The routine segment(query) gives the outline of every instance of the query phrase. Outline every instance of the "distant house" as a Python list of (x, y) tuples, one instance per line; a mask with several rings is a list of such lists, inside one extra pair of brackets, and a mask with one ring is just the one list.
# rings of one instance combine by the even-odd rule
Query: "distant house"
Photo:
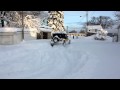
[(78, 36), (78, 35), (77, 31), (73, 30), (68, 33), (70, 36)]
[(86, 36), (85, 33), (77, 33), (77, 31), (73, 30), (74, 31), (70, 31), (68, 34), (71, 36), (74, 36), (72, 35), (77, 36)]
[(77, 31), (73, 30), (68, 33), (77, 33)]
[(79, 33), (78, 36), (86, 36), (86, 34), (84, 33)]
[(87, 28), (87, 36), (92, 35), (97, 33), (97, 31), (103, 29), (101, 25), (88, 25)]

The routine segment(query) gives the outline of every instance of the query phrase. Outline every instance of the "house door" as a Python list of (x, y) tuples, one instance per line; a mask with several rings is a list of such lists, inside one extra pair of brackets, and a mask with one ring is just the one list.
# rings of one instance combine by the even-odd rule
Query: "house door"
[(48, 36), (46, 32), (43, 32), (43, 39), (47, 39), (48, 37), (46, 36)]

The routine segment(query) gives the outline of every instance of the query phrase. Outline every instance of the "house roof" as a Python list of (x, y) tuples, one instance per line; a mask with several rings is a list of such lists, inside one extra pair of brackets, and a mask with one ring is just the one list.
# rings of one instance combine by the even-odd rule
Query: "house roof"
[(42, 28), (53, 29), (50, 27), (45, 25), (41, 25), (43, 26), (40, 26), (40, 28)]
[(48, 26), (43, 25), (40, 27), (40, 31), (49, 32), (53, 31), (52, 30), (52, 28)]
[(0, 28), (0, 32), (13, 32), (22, 31), (22, 29), (20, 28), (14, 28), (7, 27), (3, 28)]
[(73, 31), (68, 32), (70, 33), (77, 33), (77, 31), (73, 30)]
[[(0, 32), (13, 32), (22, 31), (22, 28), (14, 28), (10, 27), (12, 28), (8, 27), (4, 27), (6, 28), (0, 28)], [(27, 31), (36, 31), (37, 32), (40, 31), (38, 32), (42, 31), (47, 32), (51, 32), (53, 30), (51, 29), (45, 28), (41, 28), (37, 31), (37, 29), (33, 28), (27, 28), (29, 29), (24, 28), (25, 33)]]
[(88, 25), (87, 28), (90, 29), (98, 29), (99, 30), (103, 29), (101, 25)]
[(52, 29), (40, 28), (40, 31), (47, 32), (51, 32), (52, 30)]

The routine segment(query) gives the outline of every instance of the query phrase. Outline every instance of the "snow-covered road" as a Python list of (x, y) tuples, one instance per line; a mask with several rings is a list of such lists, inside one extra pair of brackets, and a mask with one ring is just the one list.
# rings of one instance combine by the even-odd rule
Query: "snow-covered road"
[(120, 43), (112, 43), (112, 42), (111, 38), (107, 38), (109, 39), (105, 41), (99, 41), (93, 40), (93, 37), (79, 37), (79, 39), (72, 39), (72, 43), (71, 44), (64, 47), (63, 45), (56, 45), (53, 47), (50, 46), (50, 40), (41, 40), (25, 41), (20, 44), (16, 45), (9, 45), (4, 46), (0, 45), (0, 78), (27, 78), (27, 79), (31, 78), (35, 79), (40, 78), (63, 79), (70, 78), (74, 79), (81, 78), (120, 78)]

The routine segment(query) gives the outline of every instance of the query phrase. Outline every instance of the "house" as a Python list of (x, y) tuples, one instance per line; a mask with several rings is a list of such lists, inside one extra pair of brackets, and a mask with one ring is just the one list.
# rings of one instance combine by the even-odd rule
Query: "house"
[(86, 36), (86, 34), (84, 33), (78, 33), (78, 36)]
[(86, 36), (86, 34), (84, 33), (78, 33), (77, 31), (73, 30), (74, 31), (70, 31), (68, 34), (68, 35), (73, 36)]
[(70, 36), (78, 36), (78, 35), (77, 31), (73, 30), (68, 33)]
[(87, 28), (87, 36), (89, 36), (97, 33), (97, 31), (103, 29), (101, 25), (88, 25)]

